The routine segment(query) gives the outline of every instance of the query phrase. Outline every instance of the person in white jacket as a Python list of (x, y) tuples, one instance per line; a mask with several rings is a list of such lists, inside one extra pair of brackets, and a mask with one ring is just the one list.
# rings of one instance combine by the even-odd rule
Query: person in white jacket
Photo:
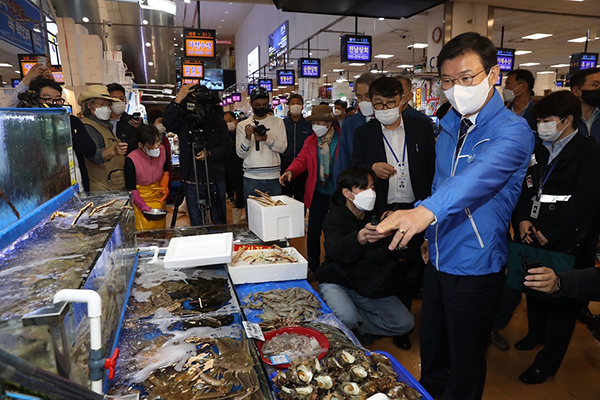
[(245, 200), (258, 189), (273, 196), (281, 194), (282, 189), (278, 179), (280, 170), (280, 154), (286, 150), (287, 146), (286, 130), (282, 119), (268, 115), (269, 105), (269, 93), (262, 87), (257, 87), (251, 93), (250, 98), (254, 116), (239, 123), (236, 132), (236, 153), (243, 161), (244, 176), (243, 181)]

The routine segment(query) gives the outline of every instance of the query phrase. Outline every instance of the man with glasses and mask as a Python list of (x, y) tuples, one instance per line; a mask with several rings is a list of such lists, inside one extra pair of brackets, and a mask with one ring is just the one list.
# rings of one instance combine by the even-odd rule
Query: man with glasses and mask
[(246, 199), (258, 189), (271, 195), (280, 195), (282, 191), (279, 181), (279, 177), (281, 160), (280, 156), (286, 149), (288, 145), (285, 126), (281, 118), (268, 115), (269, 108), (269, 94), (264, 87), (256, 87), (250, 94), (251, 105), (254, 115), (238, 124), (236, 134), (236, 154), (243, 159), (244, 175), (244, 198)]
[(131, 145), (128, 148), (127, 154), (137, 148), (137, 146), (131, 143), (136, 129), (142, 124), (141, 118), (134, 119), (132, 116), (126, 113), (127, 103), (125, 88), (121, 85), (117, 83), (112, 83), (106, 86), (110, 95), (110, 96), (119, 100), (111, 104), (111, 115), (110, 120), (112, 124), (112, 130), (115, 135), (124, 142)]
[(431, 196), (416, 203), (415, 209), (395, 211), (376, 227), (380, 233), (395, 233), (390, 248), (407, 245), (413, 236), (427, 229), (429, 263), (425, 270), (420, 335), (422, 372), (421, 383), (435, 398), (467, 400), (481, 399), (486, 375), (485, 351), (489, 341), (494, 313), (503, 282), (502, 269), (507, 261), (507, 229), (520, 192), (535, 141), (534, 136), (525, 120), (507, 109), (499, 93), (493, 88), (500, 72), (497, 62), (497, 50), (490, 40), (474, 32), (468, 32), (455, 37), (444, 46), (437, 59), (442, 88), (453, 108), (441, 121), (441, 129), (436, 146), (436, 169)]
[[(374, 81), (369, 88), (369, 94), (374, 110), (374, 119), (356, 129), (353, 142), (352, 165), (366, 165), (373, 169), (378, 179), (375, 188), (377, 196), (376, 210), (380, 213), (390, 210), (407, 209), (413, 208), (415, 201), (425, 199), (430, 195), (435, 163), (435, 142), (432, 127), (429, 120), (402, 115), (401, 111), (406, 104), (402, 84), (395, 78), (383, 77)], [(402, 261), (398, 271), (402, 285), (397, 288), (396, 293), (410, 311), (412, 295), (416, 287), (418, 277), (422, 264), (420, 248), (423, 243), (423, 235), (416, 235), (406, 248), (397, 254)], [(407, 335), (394, 337), (394, 343), (400, 348), (409, 349), (411, 345)]]
[(507, 107), (516, 114), (526, 119), (532, 131), (537, 132), (537, 124), (536, 119), (533, 115), (531, 110), (533, 107), (534, 103), (531, 97), (533, 94), (533, 88), (535, 83), (535, 79), (533, 75), (530, 71), (522, 69), (517, 69), (508, 72), (504, 88), (502, 94)]
[(358, 112), (354, 115), (345, 119), (341, 131), (338, 147), (338, 157), (334, 169), (334, 180), (335, 182), (343, 170), (351, 165), (353, 146), (354, 133), (357, 128), (372, 119), (374, 113), (369, 94), (369, 85), (376, 80), (377, 76), (372, 73), (368, 72), (360, 75), (354, 82), (353, 86), (358, 104)]
[(600, 68), (592, 68), (579, 71), (572, 76), (570, 82), (571, 91), (580, 99), (582, 106), (582, 117), (578, 128), (580, 133), (586, 136), (592, 136), (598, 142), (600, 142)]

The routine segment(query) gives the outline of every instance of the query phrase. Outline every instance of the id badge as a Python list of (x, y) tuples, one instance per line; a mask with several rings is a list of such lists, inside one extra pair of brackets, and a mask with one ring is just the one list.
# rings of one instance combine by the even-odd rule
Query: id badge
[(538, 218), (541, 205), (542, 204), (538, 201), (533, 201), (532, 209), (531, 210), (530, 217), (533, 218), (537, 219)]
[(407, 186), (407, 179), (402, 177), (399, 177), (398, 180), (397, 192), (405, 193), (408, 191)]
[(532, 177), (531, 175), (527, 175), (526, 180), (527, 186), (528, 188), (532, 188), (533, 186), (533, 182)]

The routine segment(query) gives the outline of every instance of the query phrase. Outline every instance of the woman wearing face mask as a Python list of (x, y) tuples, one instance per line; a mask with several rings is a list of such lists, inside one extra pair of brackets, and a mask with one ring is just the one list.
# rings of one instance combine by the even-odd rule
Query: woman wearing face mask
[(337, 155), (339, 132), (339, 128), (332, 123), (338, 119), (333, 114), (331, 107), (324, 105), (314, 107), (310, 116), (305, 119), (311, 123), (314, 134), (306, 139), (303, 148), (279, 180), (282, 185), (307, 171), (308, 175), (305, 186), (304, 203), (306, 207), (310, 209), (308, 226), (307, 239), (308, 265), (311, 272), (316, 273), (320, 263), (320, 239), (323, 222), (329, 208), (330, 197), (335, 190), (335, 183), (333, 179), (333, 169)]
[(109, 121), (112, 112), (111, 104), (119, 99), (111, 97), (106, 87), (101, 85), (91, 85), (78, 98), (78, 103), (82, 108), (83, 117), (81, 119), (89, 135), (96, 144), (96, 153), (91, 157), (86, 156), (85, 161), (88, 172), (90, 192), (101, 191), (125, 190), (125, 182), (123, 170), (124, 166), (124, 156), (127, 150), (127, 143), (123, 143), (115, 134)]
[[(581, 104), (575, 95), (568, 91), (559, 91), (542, 98), (533, 108), (533, 114), (536, 118), (539, 137), (544, 142), (534, 147), (535, 165), (530, 165), (515, 212), (519, 222), (519, 234), (523, 243), (549, 250), (573, 255), (575, 259), (574, 269), (590, 268), (595, 265), (595, 249), (599, 229), (600, 191), (600, 146), (595, 141), (580, 134), (577, 129), (581, 116)], [(555, 375), (567, 350), (577, 317), (575, 311), (582, 306), (572, 299), (567, 305), (557, 305), (527, 294), (527, 301), (529, 329), (527, 336), (514, 345), (519, 350), (531, 350), (540, 342), (545, 347), (538, 353), (533, 363), (519, 378), (523, 383), (534, 384), (544, 382), (547, 377)], [(530, 275), (525, 277), (526, 282), (537, 281), (536, 273), (542, 274), (543, 268), (529, 270)]]
[(353, 331), (362, 344), (367, 345), (372, 343), (375, 335), (401, 337), (409, 332), (414, 326), (413, 316), (395, 294), (398, 283), (398, 252), (389, 250), (390, 237), (377, 233), (376, 228), (372, 223), (376, 196), (374, 189), (377, 179), (374, 172), (368, 167), (360, 165), (351, 167), (340, 174), (337, 183), (337, 189), (331, 198), (330, 211), (327, 215), (323, 228), (324, 238), (325, 260), (318, 271), (319, 290), (323, 298), (335, 314), (347, 327)]
[[(169, 187), (170, 187), (172, 180), (173, 173), (172, 168), (172, 153), (171, 144), (167, 132), (166, 127), (163, 125), (162, 120), (163, 111), (159, 109), (148, 110), (147, 119), (149, 124), (153, 126), (158, 130), (159, 134), (159, 138), (162, 145), (165, 149), (167, 160), (169, 176)], [(134, 142), (131, 146), (133, 151), (136, 147), (137, 149), (137, 144), (134, 139)]]
[(143, 124), (135, 131), (134, 138), (138, 148), (129, 153), (125, 161), (125, 170), (126, 186), (128, 190), (132, 191), (132, 198), (134, 206), (136, 230), (166, 229), (166, 218), (159, 221), (148, 221), (143, 214), (144, 211), (149, 211), (153, 208), (165, 210), (166, 200), (169, 193), (169, 179), (167, 159), (165, 149), (161, 144), (158, 131), (155, 127)]

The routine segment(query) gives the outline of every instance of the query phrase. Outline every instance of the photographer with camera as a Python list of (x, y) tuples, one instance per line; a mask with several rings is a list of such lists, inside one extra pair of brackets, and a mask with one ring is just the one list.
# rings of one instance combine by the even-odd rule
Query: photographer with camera
[[(223, 119), (222, 110), (218, 105), (219, 98), (204, 86), (196, 85), (183, 85), (175, 98), (165, 109), (162, 122), (168, 131), (176, 133), (179, 139), (180, 149), (181, 183), (185, 185), (185, 192), (190, 220), (192, 226), (206, 225), (207, 223), (226, 224), (226, 205), (225, 160), (231, 149), (231, 143), (226, 125)], [(210, 185), (207, 191), (207, 178)]]
[(266, 89), (262, 87), (257, 87), (251, 92), (250, 97), (254, 116), (243, 121), (238, 124), (236, 135), (236, 151), (238, 156), (243, 159), (244, 175), (244, 198), (246, 199), (258, 189), (271, 195), (281, 195), (282, 189), (279, 180), (280, 166), (281, 162), (280, 155), (287, 149), (287, 140), (285, 126), (282, 119), (268, 115), (269, 108), (269, 95)]

